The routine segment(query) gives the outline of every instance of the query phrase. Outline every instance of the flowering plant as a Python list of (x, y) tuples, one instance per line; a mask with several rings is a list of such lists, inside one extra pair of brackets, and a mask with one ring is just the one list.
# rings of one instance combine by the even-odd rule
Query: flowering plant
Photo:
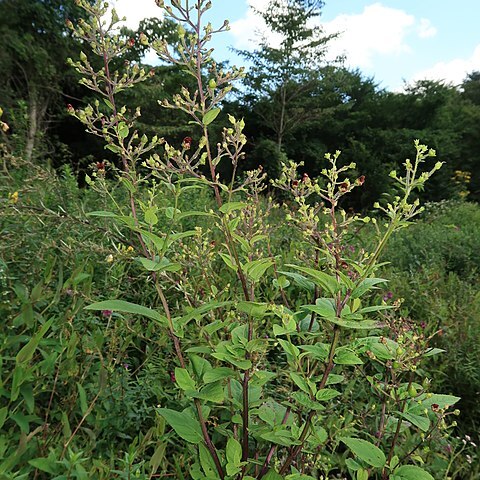
[[(219, 141), (212, 140), (211, 126), (223, 118), (221, 107), (234, 82), (243, 77), (243, 69), (226, 70), (215, 62), (208, 44), (212, 36), (228, 29), (228, 21), (218, 28), (202, 21), (211, 4), (208, 0), (157, 2), (165, 15), (177, 21), (180, 42), (175, 51), (162, 39), (150, 44), (162, 60), (181, 67), (195, 79), (197, 87), (193, 93), (183, 86), (173, 100), (159, 100), (161, 107), (189, 114), (193, 131), (177, 146), (162, 138), (142, 136), (135, 125), (141, 110), (131, 113), (118, 102), (118, 94), (150, 76), (141, 66), (128, 64), (123, 72), (111, 71), (112, 60), (133, 45), (114, 33), (118, 17), (113, 9), (111, 22), (105, 25), (106, 4), (77, 0), (90, 17), (72, 29), (104, 62), (96, 71), (86, 53), (70, 63), (83, 75), (82, 83), (98, 95), (97, 101), (83, 108), (68, 108), (92, 134), (105, 138), (106, 148), (119, 156), (119, 166), (101, 164), (88, 183), (109, 196), (108, 172), (128, 193), (128, 204), (89, 214), (111, 219), (119, 229), (127, 229), (135, 236), (136, 262), (156, 293), (157, 301), (147, 306), (120, 299), (100, 301), (86, 307), (91, 310), (144, 316), (168, 334), (172, 344), (171, 378), (178, 388), (177, 404), (171, 405), (159, 397), (156, 412), (172, 429), (162, 435), (155, 454), (155, 468), (197, 479), (297, 479), (328, 478), (331, 473), (347, 473), (358, 480), (373, 478), (397, 480), (433, 479), (422, 465), (429, 456), (422, 446), (448, 427), (449, 408), (460, 399), (430, 392), (428, 379), (423, 377), (422, 362), (441, 351), (430, 346), (421, 329), (399, 316), (390, 295), (380, 293), (387, 281), (375, 276), (382, 264), (378, 261), (390, 237), (421, 211), (418, 201), (409, 200), (441, 166), (440, 162), (421, 174), (420, 167), (436, 153), (415, 141), (416, 159), (405, 161), (405, 174), (391, 173), (400, 193), (388, 203), (375, 205), (386, 221), (348, 213), (341, 208), (342, 198), (365, 183), (364, 175), (352, 180), (348, 176), (355, 164), (342, 165), (340, 152), (326, 156), (321, 178), (313, 179), (300, 173), (301, 165), (287, 163), (273, 186), (290, 194), (293, 200), (282, 213), (275, 201), (265, 195), (267, 180), (263, 168), (244, 172), (241, 167), (246, 143), (243, 120), (228, 116)], [(358, 225), (372, 225), (378, 235), (372, 248), (354, 249), (350, 239)], [(273, 219), (283, 215), (289, 237), (296, 239), (291, 256), (270, 241), (277, 234)], [(192, 192), (213, 192), (214, 208), (187, 211), (182, 200)], [(164, 455), (173, 434), (184, 441), (186, 456), (183, 468)], [(225, 181), (217, 171), (222, 162), (230, 162), (232, 175)], [(143, 34), (141, 42), (148, 45), (149, 39)]]

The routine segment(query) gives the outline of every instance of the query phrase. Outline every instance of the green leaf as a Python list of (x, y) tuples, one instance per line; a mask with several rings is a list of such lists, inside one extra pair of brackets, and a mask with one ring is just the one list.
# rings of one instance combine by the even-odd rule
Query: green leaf
[(150, 225), (153, 226), (157, 224), (158, 222), (158, 217), (156, 214), (157, 210), (158, 210), (156, 206), (152, 206), (147, 209), (144, 213), (145, 222)]
[(258, 410), (258, 417), (272, 427), (274, 427), (275, 423), (275, 413), (273, 409), (272, 409), (270, 405), (264, 404)]
[(165, 456), (165, 453), (167, 445), (165, 442), (158, 442), (154, 451), (154, 452), (149, 461), (149, 464), (153, 471), (154, 474), (158, 469), (162, 462)]
[(126, 124), (125, 122), (120, 122), (118, 125), (118, 136), (123, 139), (127, 137), (129, 134), (129, 128)]
[(256, 259), (258, 260), (251, 261), (244, 264), (242, 269), (243, 269), (248, 277), (254, 282), (258, 282), (265, 273), (273, 264), (273, 260), (269, 259)]
[(187, 412), (179, 412), (171, 409), (163, 408), (156, 410), (174, 430), (180, 437), (190, 443), (197, 444), (202, 443), (203, 439), (200, 425), (198, 421), (190, 416)]
[(112, 110), (114, 110), (114, 107), (110, 100), (106, 99), (108, 98), (103, 98), (104, 101), (107, 106)]
[(301, 288), (302, 288), (310, 292), (313, 292), (315, 288), (315, 284), (302, 275), (293, 272), (279, 271), (278, 273), (285, 275), (287, 277), (291, 278), (294, 282), (296, 284)]
[(278, 341), (287, 355), (287, 357), (292, 357), (295, 361), (298, 357), (300, 352), (298, 348), (290, 342), (282, 339), (278, 339)]
[(47, 458), (35, 458), (37, 459), (32, 459), (28, 461), (29, 464), (35, 468), (44, 472), (54, 475), (57, 471), (57, 465), (55, 460)]
[(237, 267), (233, 262), (230, 256), (224, 253), (222, 253), (220, 252), (219, 254), (222, 259), (227, 266), (231, 269), (235, 271), (237, 271)]
[(430, 426), (430, 421), (427, 417), (409, 413), (401, 413), (401, 416), (406, 420), (417, 427), (424, 432), (427, 432)]
[(121, 147), (117, 146), (119, 145), (110, 144), (106, 144), (104, 148), (109, 150), (117, 154), (121, 153), (122, 151)]
[[(304, 350), (304, 351), (308, 352), (309, 356), (313, 357), (313, 358), (324, 362), (327, 358), (329, 353), (329, 345), (322, 343), (317, 343), (313, 345), (300, 345), (300, 349)], [(303, 357), (306, 354), (302, 354)]]
[(241, 458), (242, 454), (242, 448), (239, 442), (232, 437), (230, 437), (227, 442), (226, 451), (226, 457), (227, 461), (226, 470), (228, 476), (233, 476), (240, 472), (242, 464)]
[(5, 422), (8, 415), (8, 407), (6, 406), (0, 409), (0, 429), (2, 428)]
[(340, 326), (348, 329), (371, 330), (379, 328), (382, 326), (378, 322), (371, 320), (363, 320), (359, 321), (351, 320), (347, 320), (334, 317), (326, 318), (326, 320)]
[(225, 214), (229, 213), (232, 211), (242, 209), (246, 207), (248, 205), (244, 202), (229, 202), (225, 203), (219, 208), (220, 212), (224, 213)]
[(236, 375), (235, 371), (227, 367), (217, 367), (219, 368), (214, 368), (206, 372), (203, 376), (203, 380), (206, 384), (211, 383), (227, 378), (231, 378)]
[(392, 309), (395, 307), (392, 305), (375, 305), (377, 306), (373, 306), (367, 307), (357, 310), (357, 314), (371, 313), (374, 312)]
[(205, 216), (212, 217), (216, 216), (212, 213), (199, 211), (188, 211), (179, 213), (178, 209), (177, 212), (176, 219), (179, 220), (185, 218), (187, 218), (193, 216)]
[(340, 347), (337, 351), (334, 358), (334, 363), (342, 365), (356, 365), (363, 364), (363, 361), (351, 350), (344, 347)]
[(444, 353), (446, 350), (438, 348), (430, 348), (425, 352), (423, 356), (425, 357), (429, 357), (440, 353)]
[(299, 473), (295, 473), (293, 474), (287, 475), (287, 477), (285, 477), (285, 480), (316, 480), (315, 478), (309, 475)]
[(374, 289), (376, 285), (389, 282), (385, 279), (379, 278), (367, 278), (358, 284), (353, 290), (351, 296), (352, 299), (358, 298), (370, 290)]
[(108, 211), (94, 211), (87, 213), (87, 216), (101, 217), (112, 218), (116, 218), (119, 216), (118, 215), (112, 212)]
[(47, 332), (52, 324), (54, 319), (51, 319), (44, 323), (38, 332), (31, 338), (27, 344), (23, 346), (21, 350), (17, 353), (16, 358), (16, 363), (21, 364), (26, 363), (30, 361), (41, 340)]
[[(165, 216), (169, 219), (173, 219), (176, 211), (174, 207), (167, 207), (165, 210)], [(178, 210), (177, 210), (177, 211), (181, 212)]]
[(153, 260), (143, 257), (138, 257), (135, 259), (140, 262), (145, 270), (159, 272), (157, 271), (177, 272), (182, 269), (180, 263), (171, 263), (167, 258), (163, 258), (159, 261)]
[(233, 303), (230, 301), (220, 302), (213, 300), (201, 306), (191, 310), (185, 315), (178, 319), (176, 319), (176, 323), (184, 328), (192, 319), (200, 319), (208, 313), (215, 309), (224, 307)]
[(175, 378), (176, 382), (181, 389), (185, 391), (188, 390), (196, 390), (196, 386), (195, 382), (191, 377), (188, 371), (184, 368), (176, 367), (175, 370)]
[(217, 479), (217, 473), (216, 466), (210, 453), (206, 446), (202, 442), (198, 446), (199, 450), (199, 454), (200, 464), (207, 478)]
[(315, 284), (322, 288), (322, 289), (327, 290), (330, 294), (334, 295), (340, 289), (340, 285), (334, 276), (325, 273), (315, 269), (289, 264), (285, 266), (293, 268), (302, 272), (306, 274), (312, 278)]
[(77, 387), (79, 395), (80, 407), (82, 415), (84, 415), (88, 409), (88, 406), (86, 394), (85, 390), (81, 384), (77, 382)]
[(241, 301), (236, 304), (237, 310), (244, 313), (248, 315), (259, 319), (263, 318), (269, 308), (269, 304), (265, 303), (245, 301)]
[(311, 392), (307, 382), (306, 381), (303, 377), (298, 374), (294, 372), (290, 372), (289, 375), (293, 382), (303, 391), (308, 394), (312, 393)]
[(98, 302), (85, 307), (86, 310), (91, 310), (100, 311), (105, 310), (118, 311), (124, 313), (130, 313), (144, 316), (153, 320), (157, 321), (163, 325), (167, 325), (168, 323), (166, 317), (155, 311), (147, 307), (121, 300), (105, 300), (107, 301)]
[(139, 233), (141, 234), (142, 238), (147, 244), (151, 244), (156, 248), (157, 252), (157, 253), (162, 254), (165, 247), (165, 240), (162, 238), (150, 232), (144, 230), (138, 229)]
[(261, 434), (261, 438), (265, 440), (279, 445), (286, 446), (290, 446), (296, 443), (292, 436), (291, 432), (289, 430), (280, 428), (279, 429)]
[(315, 401), (311, 400), (310, 396), (305, 393), (300, 391), (296, 391), (291, 394), (291, 397), (300, 405), (305, 408), (309, 410), (314, 410), (318, 411), (326, 409), (323, 405)]
[(373, 444), (365, 440), (355, 438), (345, 437), (341, 437), (340, 439), (354, 454), (356, 456), (368, 464), (374, 467), (380, 468), (384, 466), (386, 461), (384, 453), (377, 447)]
[(420, 398), (422, 401), (422, 406), (425, 408), (431, 408), (432, 405), (436, 404), (441, 409), (448, 408), (446, 407), (452, 406), (458, 402), (461, 398), (456, 396), (440, 394), (434, 394), (430, 397), (428, 399), (425, 395)]
[(343, 382), (345, 376), (337, 374), (331, 374), (333, 373), (329, 374), (326, 384), (327, 385), (332, 385), (337, 384)]
[(362, 468), (361, 468), (357, 471), (356, 476), (356, 480), (368, 480), (369, 476), (369, 475), (368, 471)]
[(201, 379), (206, 372), (212, 369), (210, 362), (202, 357), (201, 357), (197, 355), (193, 354), (189, 356), (191, 361), (194, 375), (199, 379)]
[[(203, 400), (214, 403), (222, 403), (225, 397), (224, 390), (221, 382), (214, 382), (208, 384), (202, 388), (200, 392), (191, 393), (190, 395), (195, 398)], [(189, 392), (186, 393), (189, 394)]]
[(427, 472), (421, 468), (417, 466), (411, 465), (404, 465), (395, 470), (394, 475), (389, 478), (395, 478), (395, 480), (434, 480), (434, 478)]
[(305, 305), (301, 307), (302, 310), (306, 310), (310, 312), (314, 312), (322, 318), (326, 318), (328, 319), (336, 316), (335, 308), (332, 299), (324, 298), (318, 298), (315, 305)]
[(206, 126), (207, 126), (213, 122), (217, 117), (219, 114), (221, 110), (220, 108), (214, 108), (210, 110), (203, 116), (202, 123)]
[(319, 390), (316, 395), (316, 399), (319, 401), (328, 401), (342, 394), (336, 390), (332, 389), (328, 389), (324, 388), (324, 389)]

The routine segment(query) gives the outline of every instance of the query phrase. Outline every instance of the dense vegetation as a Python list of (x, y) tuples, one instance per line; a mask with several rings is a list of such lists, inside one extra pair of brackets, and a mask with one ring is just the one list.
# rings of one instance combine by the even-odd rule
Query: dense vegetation
[[(109, 43), (96, 35), (103, 30), (95, 19), (103, 7), (87, 0), (9, 1), (0, 2), (0, 35), (6, 47), (1, 53), (0, 101), (3, 108), (0, 229), (3, 240), (0, 251), (0, 315), (5, 319), (0, 338), (0, 479), (222, 478), (307, 479), (331, 478), (378, 479), (475, 479), (479, 476), (478, 441), (480, 372), (478, 368), (480, 316), (479, 272), (480, 226), (477, 122), (480, 115), (480, 74), (473, 72), (459, 88), (425, 80), (398, 94), (379, 90), (372, 80), (336, 64), (313, 68), (330, 40), (318, 29), (307, 29), (308, 20), (320, 14), (322, 1), (291, 0), (289, 12), (276, 0), (263, 18), (286, 39), (278, 50), (261, 43), (257, 51), (242, 53), (256, 64), (234, 91), (229, 82), (243, 77), (242, 70), (229, 70), (206, 56), (198, 65), (190, 59), (203, 48), (201, 29), (189, 23), (182, 2), (173, 2), (170, 19), (145, 21), (136, 33), (124, 30)], [(168, 64), (153, 68), (140, 62), (150, 44)], [(429, 163), (434, 152), (416, 142), (417, 156), (412, 162), (412, 139), (418, 137), (437, 150), (437, 163)], [(106, 64), (127, 74), (120, 78), (105, 71)], [(342, 155), (324, 155), (341, 148)], [(177, 23), (186, 18), (187, 31)], [(177, 97), (180, 84), (188, 88)]]

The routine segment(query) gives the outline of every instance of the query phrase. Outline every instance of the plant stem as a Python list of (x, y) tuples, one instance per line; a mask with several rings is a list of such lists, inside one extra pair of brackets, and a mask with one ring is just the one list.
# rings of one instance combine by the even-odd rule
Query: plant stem
[[(316, 414), (316, 410), (312, 410), (309, 414), (303, 428), (299, 439), (299, 443), (290, 453), (279, 471), (280, 475), (284, 475), (294, 459), (300, 452), (303, 448), (305, 442), (313, 419)], [(328, 362), (317, 390), (323, 389), (334, 366), (333, 358), (334, 358), (336, 346), (338, 342), (340, 332), (339, 327), (335, 324), (333, 338), (331, 343)]]

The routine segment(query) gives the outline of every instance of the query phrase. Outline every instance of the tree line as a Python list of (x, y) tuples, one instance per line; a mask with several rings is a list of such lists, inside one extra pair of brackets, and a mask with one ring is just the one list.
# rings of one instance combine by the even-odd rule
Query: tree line
[[(374, 79), (344, 66), (341, 58), (334, 62), (325, 61), (330, 41), (337, 35), (326, 35), (316, 20), (321, 16), (323, 2), (318, 0), (271, 0), (268, 10), (259, 12), (270, 31), (277, 33), (283, 40), (279, 46), (273, 46), (265, 39), (259, 39), (255, 51), (239, 51), (248, 66), (242, 86), (238, 84), (224, 103), (221, 115), (231, 114), (245, 119), (249, 141), (244, 170), (262, 165), (270, 178), (278, 177), (282, 161), (303, 162), (303, 172), (314, 178), (324, 169), (324, 153), (341, 150), (344, 163), (356, 162), (358, 175), (365, 175), (365, 186), (352, 201), (352, 208), (369, 208), (389, 183), (389, 172), (413, 154), (413, 140), (417, 138), (437, 150), (437, 159), (446, 164), (423, 194), (423, 200), (437, 201), (452, 198), (480, 200), (480, 71), (470, 72), (459, 86), (440, 81), (422, 80), (405, 87), (404, 92), (393, 92), (380, 88)], [(55, 169), (67, 165), (77, 173), (80, 184), (98, 160), (114, 161), (101, 142), (88, 137), (81, 124), (67, 114), (69, 105), (79, 106), (89, 102), (89, 93), (66, 60), (79, 57), (81, 51), (89, 48), (71, 34), (69, 22), (77, 23), (79, 12), (74, 0), (3, 0), (0, 4), (0, 42), (5, 47), (0, 50), (0, 103), (10, 130), (2, 134), (13, 154), (26, 160), (51, 164)], [(152, 71), (152, 76), (137, 89), (124, 91), (124, 103), (129, 108), (141, 107), (138, 130), (165, 137), (172, 144), (181, 144), (185, 137), (196, 139), (199, 135), (184, 117), (162, 108), (157, 100), (171, 99), (181, 85), (190, 86), (193, 79), (177, 67), (143, 64), (147, 46), (142, 41), (142, 33), (152, 41), (167, 41), (175, 47), (182, 33), (170, 19), (145, 19), (136, 32), (123, 28), (120, 34), (129, 40), (130, 47), (111, 68), (120, 70), (127, 62)], [(215, 68), (223, 68), (221, 58)]]

